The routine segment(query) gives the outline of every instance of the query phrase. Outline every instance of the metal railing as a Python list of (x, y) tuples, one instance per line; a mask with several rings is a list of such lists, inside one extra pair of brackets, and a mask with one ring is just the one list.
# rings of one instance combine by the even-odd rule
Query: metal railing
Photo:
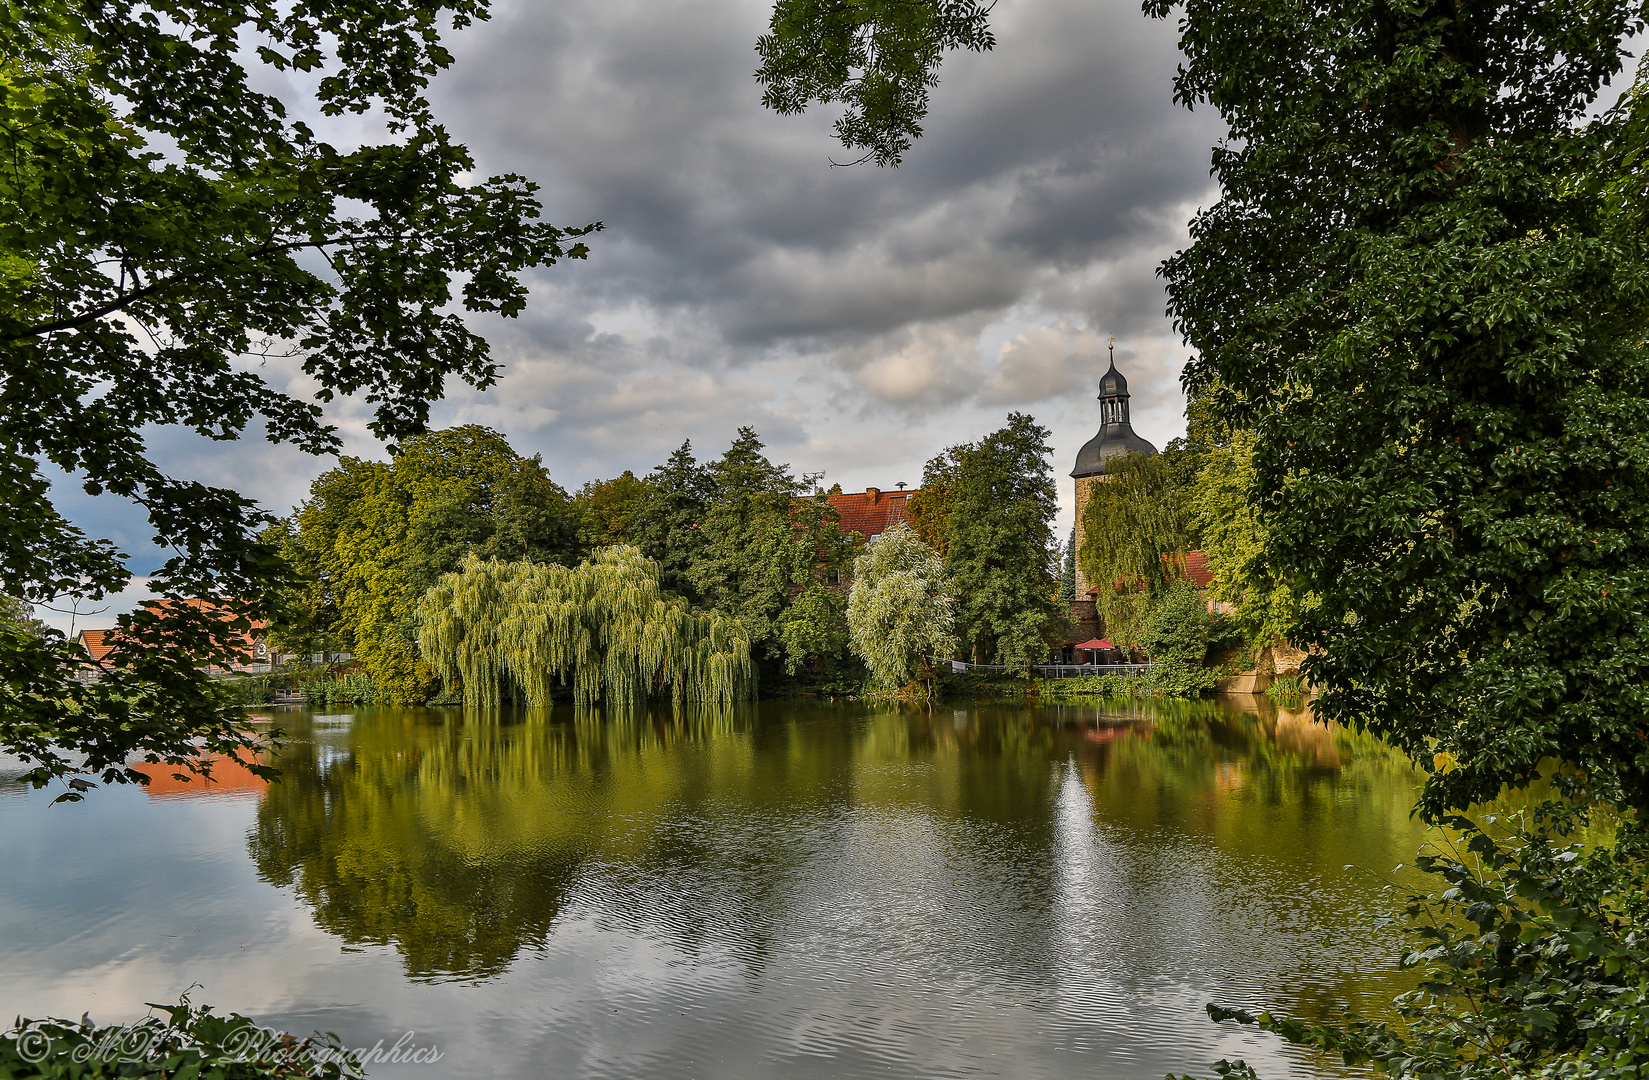
[[(1056, 679), (1087, 677), (1113, 674), (1125, 676), (1137, 676), (1155, 665), (1126, 663), (1122, 664), (1046, 664), (1032, 665), (1032, 670), (1042, 677)], [(999, 665), (978, 664), (962, 661), (943, 659), (934, 659), (935, 666), (948, 665), (952, 673), (963, 673), (969, 671), (998, 672), (1020, 672), (1022, 668)]]
[(1034, 669), (1045, 678), (1062, 679), (1107, 675), (1138, 676), (1155, 665), (1147, 663), (1143, 664), (1064, 664), (1034, 665)]

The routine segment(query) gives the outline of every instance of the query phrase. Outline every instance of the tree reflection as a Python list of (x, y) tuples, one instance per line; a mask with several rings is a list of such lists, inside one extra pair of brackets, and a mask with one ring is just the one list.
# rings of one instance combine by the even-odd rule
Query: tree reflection
[[(299, 717), (248, 842), (261, 876), (297, 892), (322, 928), (349, 943), (395, 946), (413, 979), (491, 979), (524, 950), (545, 943), (562, 914), (575, 907), (694, 955), (711, 950), (756, 972), (806, 924), (857, 919), (917, 941), (919, 954), (1030, 985), (1069, 959), (1070, 931), (1051, 909), (1071, 902), (1068, 845), (1079, 835), (1118, 853), (1114, 876), (1097, 881), (1113, 908), (1160, 903), (1166, 873), (1173, 888), (1229, 898), (1255, 888), (1243, 868), (1261, 867), (1281, 891), (1307, 889), (1291, 919), (1340, 927), (1342, 951), (1368, 949), (1346, 929), (1347, 910), (1368, 907), (1327, 887), (1347, 861), (1385, 869), (1414, 849), (1413, 775), (1380, 743), (1326, 727), (1260, 699), (1245, 711), (1214, 702), (1145, 702), (1133, 699), (1083, 707), (882, 709), (786, 703), (713, 710), (490, 712), (366, 709), (346, 717)], [(1172, 927), (1135, 929), (1126, 949), (1144, 965), (1167, 965), (1185, 949)], [(1163, 861), (1176, 843), (1208, 854), (1204, 860)], [(1343, 979), (1323, 992), (1340, 1001), (1359, 996)], [(1072, 832), (1071, 813), (1091, 815), (1093, 827)], [(1234, 932), (1232, 948), (1253, 947)]]

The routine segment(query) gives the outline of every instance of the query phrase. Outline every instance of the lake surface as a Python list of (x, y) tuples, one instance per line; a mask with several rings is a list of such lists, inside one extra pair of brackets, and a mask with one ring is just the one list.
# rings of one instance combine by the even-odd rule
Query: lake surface
[(351, 1046), (438, 1046), (438, 1063), (373, 1066), (374, 1077), (756, 1078), (981, 1076), (1139, 1078), (1208, 1068), (1218, 1057), (1245, 1056), (1274, 1078), (1342, 1075), (1334, 1063), (1207, 1019), (1205, 1002), (1273, 1007), (1315, 1017), (1374, 1010), (1402, 983), (1392, 964), (1397, 938), (1369, 924), (1391, 902), (1372, 875), (1409, 861), (1423, 836), (1409, 816), (1415, 777), (1386, 747), (1258, 699), (1200, 703), (1115, 701), (1070, 708), (944, 707), (931, 712), (853, 705), (773, 703), (721, 713), (559, 711), (534, 715), (431, 709), (280, 712), (288, 737), (277, 785), (226, 773), (215, 790), (163, 780), (62, 805), (0, 776), (0, 1014), (129, 1020), (195, 986), (193, 998), (291, 1031), (334, 1030)]

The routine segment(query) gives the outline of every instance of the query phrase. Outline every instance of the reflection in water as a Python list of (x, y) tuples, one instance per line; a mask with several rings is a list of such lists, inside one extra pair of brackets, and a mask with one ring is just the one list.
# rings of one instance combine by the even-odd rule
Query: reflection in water
[[(665, 946), (676, 960), (758, 985), (780, 957), (788, 978), (840, 980), (902, 1003), (903, 1016), (841, 1017), (816, 1008), (783, 1036), (799, 1054), (852, 1045), (885, 1065), (906, 1053), (933, 1009), (982, 995), (1071, 1018), (1074, 1026), (1055, 1033), (1074, 1052), (1123, 1052), (1141, 1034), (1174, 1043), (1206, 1000), (1289, 1004), (1308, 1015), (1375, 1006), (1392, 988), (1385, 961), (1392, 944), (1364, 924), (1379, 895), (1372, 882), (1341, 872), (1347, 862), (1383, 871), (1412, 854), (1420, 835), (1408, 817), (1414, 777), (1379, 743), (1314, 723), (1304, 710), (1280, 710), (1261, 697), (1246, 705), (1125, 700), (1093, 707), (854, 711), (835, 706), (749, 706), (722, 712), (537, 713), (363, 710), (350, 718), (300, 719), (249, 840), (260, 876), (303, 897), (318, 925), (347, 943), (392, 945), (415, 981), (494, 980), (520, 957), (547, 949), (560, 919), (589, 920)], [(1095, 1027), (1095, 1016), (1130, 1015), (1135, 1030)]]
[(198, 983), (197, 998), (283, 1028), (335, 1030), (353, 1047), (412, 1031), (443, 1049), (441, 1066), (375, 1066), (374, 1079), (572, 1078), (1135, 1077), (1206, 1071), (1217, 1057), (1246, 1056), (1277, 1080), (1344, 1073), (1259, 1035), (1210, 1024), (1203, 1004), (1272, 1005), (1313, 1017), (1375, 1007), (1391, 993), (1393, 940), (1368, 925), (1386, 902), (1376, 881), (1341, 870), (1349, 862), (1379, 871), (1409, 860), (1419, 843), (1411, 772), (1384, 748), (1257, 699), (1248, 704), (1121, 701), (1088, 707), (907, 710), (783, 702), (723, 712), (513, 713), (380, 709), (279, 715), (289, 733), (280, 783), (113, 791), (71, 806), (0, 780), (0, 1012), (128, 1019)]

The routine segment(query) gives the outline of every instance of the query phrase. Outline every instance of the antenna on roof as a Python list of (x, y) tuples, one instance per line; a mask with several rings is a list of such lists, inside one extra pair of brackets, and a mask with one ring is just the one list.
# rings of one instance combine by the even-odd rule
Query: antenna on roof
[(906, 482), (897, 482), (896, 485), (902, 492), (907, 486)]

